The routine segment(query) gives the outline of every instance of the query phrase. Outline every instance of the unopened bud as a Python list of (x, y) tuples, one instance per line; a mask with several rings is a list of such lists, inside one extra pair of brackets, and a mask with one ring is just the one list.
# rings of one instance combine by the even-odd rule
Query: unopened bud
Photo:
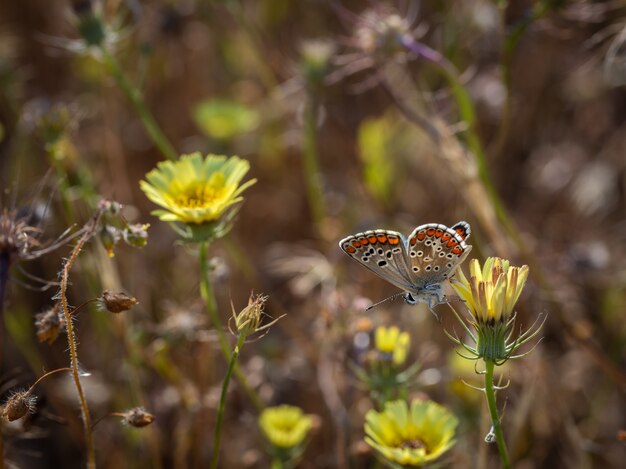
[(114, 227), (109, 225), (103, 225), (99, 232), (99, 238), (103, 245), (109, 257), (114, 257), (114, 249), (115, 245), (119, 239), (120, 234), (118, 230)]
[(268, 297), (261, 295), (251, 295), (248, 304), (239, 314), (235, 314), (234, 309), (233, 312), (237, 333), (241, 335), (249, 336), (259, 330), (260, 323), (261, 323), (264, 305)]
[(136, 247), (143, 247), (147, 244), (148, 238), (148, 234), (147, 230), (150, 225), (148, 224), (133, 224), (127, 226), (123, 231), (123, 235), (125, 242), (131, 246)]
[(106, 36), (106, 30), (101, 17), (93, 13), (87, 13), (80, 15), (79, 20), (78, 29), (81, 36), (88, 46), (99, 46), (104, 43)]

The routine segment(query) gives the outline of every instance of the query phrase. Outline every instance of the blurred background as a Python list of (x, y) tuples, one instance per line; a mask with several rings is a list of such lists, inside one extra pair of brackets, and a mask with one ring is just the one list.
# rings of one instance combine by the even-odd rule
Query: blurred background
[[(127, 221), (150, 224), (148, 245), (140, 250), (118, 245), (111, 259), (97, 237), (86, 246), (72, 272), (69, 299), (74, 306), (99, 296), (103, 289), (125, 290), (141, 303), (125, 315), (112, 316), (88, 306), (76, 321), (81, 366), (92, 375), (83, 379), (94, 420), (104, 417), (93, 430), (99, 467), (208, 468), (212, 427), (226, 365), (200, 296), (197, 252), (149, 212), (155, 208), (140, 191), (138, 182), (170, 152), (237, 155), (248, 160), (257, 183), (248, 190), (231, 234), (211, 245), (212, 279), (222, 320), (246, 305), (251, 291), (270, 295), (265, 312), (274, 317), (286, 314), (265, 337), (245, 345), (239, 365), (264, 405), (293, 404), (318, 417), (299, 468), (377, 467), (372, 451), (363, 441), (363, 415), (375, 406), (350, 367), (363, 344), (354, 338), (381, 325), (396, 325), (411, 334), (409, 361), (421, 364), (409, 397), (427, 397), (447, 406), (459, 417), (458, 442), (443, 461), (449, 467), (497, 467), (497, 451), (482, 442), (489, 428), (482, 395), (459, 382), (481, 383), (472, 363), (459, 358), (443, 330), (453, 331), (455, 322), (447, 306), (436, 307), (440, 322), (424, 307), (392, 301), (365, 313), (364, 307), (397, 291), (340, 252), (337, 240), (361, 230), (384, 228), (410, 233), (417, 224), (470, 222), (472, 257), (502, 256), (531, 267), (531, 276), (517, 308), (519, 324), (528, 327), (540, 315), (548, 315), (539, 345), (528, 357), (507, 363), (504, 377), (511, 385), (498, 394), (508, 446), (515, 468), (623, 467), (626, 456), (626, 288), (626, 5), (620, 1), (414, 1), (380, 2), (307, 0), (141, 1), (71, 1), (4, 0), (0, 6), (0, 204), (4, 210), (27, 213), (42, 230), (41, 243), (52, 242), (70, 226), (84, 226), (102, 197), (122, 203)], [(50, 307), (57, 287), (29, 277), (55, 282), (69, 245), (31, 260), (12, 264), (4, 301), (3, 401), (17, 387), (27, 388), (45, 371), (69, 365), (65, 335), (52, 344), (37, 342), (34, 316)], [(58, 373), (37, 387), (37, 411), (27, 419), (3, 424), (6, 462), (21, 468), (84, 467), (82, 429), (71, 378)], [(235, 379), (229, 389), (220, 468), (269, 468), (255, 407)], [(142, 405), (156, 416), (154, 424), (140, 431), (106, 415)]]

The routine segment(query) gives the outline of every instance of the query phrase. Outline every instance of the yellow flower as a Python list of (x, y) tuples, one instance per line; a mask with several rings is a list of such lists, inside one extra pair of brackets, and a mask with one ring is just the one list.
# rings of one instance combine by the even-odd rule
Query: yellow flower
[(461, 269), (457, 270), (457, 275), (452, 284), (458, 294), (466, 303), (471, 313), (479, 324), (494, 325), (507, 322), (513, 313), (513, 309), (522, 291), (529, 274), (529, 266), (515, 267), (510, 265), (509, 261), (499, 258), (489, 257), (481, 268), (479, 263), (475, 258), (469, 263), (470, 279), (466, 278)]
[(406, 360), (407, 355), (410, 344), (410, 335), (406, 332), (401, 332), (399, 328), (394, 326), (388, 328), (381, 326), (375, 330), (375, 347), (380, 352), (391, 355), (393, 363), (398, 366), (403, 364)]
[(514, 355), (520, 346), (528, 342), (538, 334), (542, 326), (537, 319), (533, 325), (513, 339), (515, 316), (513, 309), (523, 289), (529, 274), (529, 266), (515, 267), (510, 265), (509, 261), (499, 258), (488, 258), (482, 268), (477, 260), (472, 260), (469, 265), (470, 275), (469, 281), (460, 268), (452, 285), (469, 310), (473, 318), (469, 323), (475, 330), (475, 335), (457, 313), (457, 317), (476, 346), (461, 341), (458, 337), (450, 336), (455, 343), (462, 346), (472, 359), (482, 358), (487, 361), (494, 361), (496, 365), (501, 365), (511, 358), (518, 358), (526, 354)]
[(304, 414), (300, 408), (288, 405), (275, 406), (264, 409), (259, 417), (259, 425), (263, 433), (267, 439), (274, 447), (281, 448), (293, 448), (302, 444), (307, 436), (312, 426), (313, 422), (312, 416)]
[(183, 155), (177, 162), (167, 161), (159, 163), (157, 168), (149, 172), (140, 183), (140, 187), (151, 201), (165, 209), (153, 211), (161, 220), (171, 222), (180, 222), (191, 225), (199, 225), (219, 220), (229, 208), (243, 200), (242, 192), (256, 182), (255, 178), (240, 185), (242, 179), (249, 170), (249, 163), (235, 156), (229, 157), (209, 154), (205, 159), (199, 152), (188, 155)]
[(437, 459), (455, 443), (454, 437), (455, 429), (458, 424), (457, 418), (443, 406), (431, 401), (422, 401), (414, 400), (409, 407), (405, 401), (399, 400), (386, 403), (383, 412), (371, 410), (365, 415), (365, 442), (377, 450), (380, 455), (389, 462), (409, 466), (421, 466)]

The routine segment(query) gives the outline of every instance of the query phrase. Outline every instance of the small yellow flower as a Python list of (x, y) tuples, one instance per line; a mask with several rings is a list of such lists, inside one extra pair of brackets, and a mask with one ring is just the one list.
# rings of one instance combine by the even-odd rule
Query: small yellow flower
[(455, 444), (454, 436), (455, 429), (458, 424), (457, 418), (443, 406), (431, 401), (422, 401), (414, 400), (409, 407), (406, 401), (398, 400), (386, 403), (383, 412), (371, 410), (365, 415), (365, 442), (377, 450), (382, 457), (389, 462), (409, 466), (422, 466), (437, 459)]
[(394, 326), (388, 328), (381, 326), (375, 330), (375, 346), (378, 351), (391, 356), (392, 360), (395, 365), (401, 365), (406, 361), (408, 350), (410, 346), (410, 335), (406, 332), (401, 332), (399, 328)]
[(513, 309), (522, 291), (529, 274), (529, 266), (515, 267), (510, 265), (509, 261), (499, 258), (489, 257), (481, 268), (479, 263), (475, 258), (469, 263), (470, 279), (466, 278), (461, 269), (457, 270), (457, 275), (452, 284), (458, 294), (466, 303), (471, 313), (479, 324), (493, 325), (507, 322), (513, 314)]
[(242, 179), (249, 170), (249, 163), (235, 156), (208, 155), (205, 159), (197, 152), (189, 155), (183, 155), (177, 162), (167, 161), (159, 163), (157, 168), (149, 172), (140, 183), (141, 188), (150, 200), (165, 209), (151, 212), (162, 220), (169, 222), (180, 222), (191, 225), (198, 225), (218, 221), (229, 208), (243, 200), (242, 192), (256, 182), (255, 178), (240, 185)]
[(305, 440), (313, 424), (313, 420), (312, 416), (304, 414), (300, 408), (288, 405), (283, 405), (275, 407), (270, 407), (263, 410), (259, 418), (259, 425), (264, 435), (272, 446), (286, 449), (296, 447), (302, 444)]

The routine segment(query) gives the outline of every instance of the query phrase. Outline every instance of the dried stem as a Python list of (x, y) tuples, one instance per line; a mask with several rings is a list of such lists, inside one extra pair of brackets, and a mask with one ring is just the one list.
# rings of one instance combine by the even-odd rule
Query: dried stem
[(72, 374), (78, 396), (81, 409), (84, 430), (87, 455), (87, 469), (95, 469), (96, 465), (92, 430), (91, 419), (85, 395), (80, 379), (79, 361), (78, 361), (76, 337), (72, 319), (72, 312), (69, 307), (67, 299), (67, 291), (69, 279), (69, 275), (71, 268), (82, 248), (87, 241), (94, 233), (104, 209), (100, 207), (90, 222), (89, 226), (78, 241), (66, 263), (64, 264), (61, 277), (60, 298), (66, 324), (68, 342)]
[(59, 368), (46, 373), (36, 380), (30, 387), (27, 392), (27, 394), (31, 394), (34, 390), (35, 387), (43, 380), (53, 374), (63, 371), (72, 371), (72, 369), (67, 367), (62, 367), (64, 368)]

